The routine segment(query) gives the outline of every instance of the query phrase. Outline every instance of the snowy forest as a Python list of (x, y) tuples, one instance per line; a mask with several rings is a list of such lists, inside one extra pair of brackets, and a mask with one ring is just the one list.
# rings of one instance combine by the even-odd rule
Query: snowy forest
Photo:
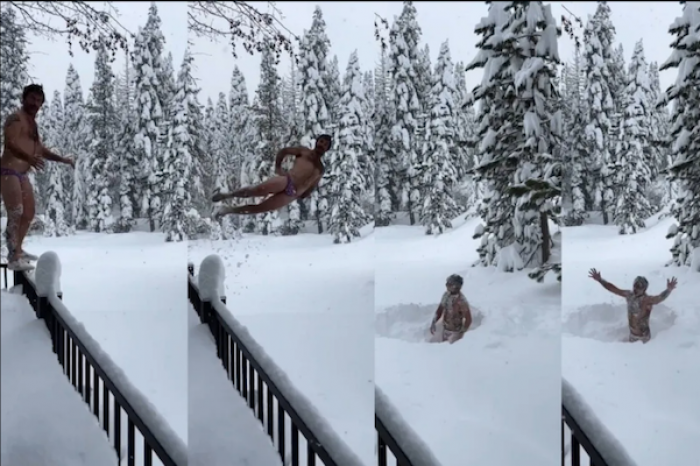
[[(413, 2), (404, 2), (401, 13), (390, 21), (379, 18), (376, 69), (361, 70), (356, 52), (343, 64), (332, 52), (321, 8), (316, 8), (289, 69), (280, 69), (272, 49), (261, 48), (260, 84), (250, 100), (244, 75), (234, 67), (229, 89), (221, 89), (217, 99), (202, 102), (193, 72), (196, 60), (188, 50), (177, 68), (161, 31), (158, 10), (152, 4), (146, 23), (137, 33), (123, 69), (114, 69), (108, 47), (96, 46), (94, 80), (85, 99), (76, 69), (68, 67), (64, 92), (48, 96), (38, 120), (45, 145), (77, 160), (75, 171), (54, 163), (34, 176), (39, 202), (34, 230), (53, 237), (81, 231), (127, 233), (141, 224), (175, 242), (198, 238), (227, 239), (243, 233), (293, 235), (304, 231), (330, 235), (336, 243), (351, 242), (364, 226), (382, 227), (399, 223), (422, 226), (429, 236), (444, 233), (459, 215), (478, 216), (482, 221), (473, 236), (480, 238), (478, 266), (496, 266), (505, 271), (531, 269), (530, 277), (540, 282), (550, 270), (561, 280), (561, 225), (577, 226), (598, 215), (604, 223), (616, 224), (621, 234), (632, 234), (644, 228), (644, 219), (659, 212), (676, 217), (672, 263), (689, 265), (692, 249), (700, 247), (699, 77), (698, 12), (691, 14), (692, 1), (679, 8), (679, 19), (669, 28), (674, 40), (668, 61), (660, 65), (646, 60), (641, 38), (627, 64), (610, 18), (610, 7), (603, 1), (583, 25), (581, 44), (574, 57), (560, 58), (557, 43), (566, 39), (548, 4), (541, 2), (490, 2), (475, 29), (479, 41), (472, 57), (453, 61), (448, 41), (442, 42), (434, 64), (428, 44), (422, 43), (419, 20)], [(327, 172), (317, 190), (307, 199), (297, 201), (279, 212), (212, 220), (211, 194), (259, 182), (273, 174), (274, 156), (282, 146), (312, 146), (318, 134), (333, 134), (333, 147), (324, 157)], [(17, 109), (22, 88), (29, 81), (26, 36), (9, 8), (0, 21), (3, 64), (0, 118)], [(660, 89), (659, 70), (678, 68), (676, 84), (666, 91)], [(475, 89), (467, 89), (465, 74), (478, 69), (484, 75)]]
[[(625, 63), (623, 47), (615, 42), (615, 27), (611, 20), (611, 7), (605, 2), (598, 2), (597, 11), (584, 25), (582, 45), (572, 60), (564, 65), (561, 75), (562, 103), (561, 109), (564, 115), (564, 222), (570, 226), (581, 225), (594, 214), (605, 224), (615, 224), (620, 234), (634, 234), (645, 228), (645, 220), (655, 214), (673, 215), (678, 223), (668, 231), (668, 238), (674, 238), (671, 263), (678, 265), (691, 265), (693, 251), (700, 247), (700, 107), (700, 2), (688, 2), (679, 7), (679, 16), (669, 29), (672, 39), (668, 59), (663, 63), (649, 62), (645, 56), (642, 38), (635, 44), (629, 63)], [(665, 91), (660, 88), (659, 71), (675, 68), (678, 72), (673, 85)]]

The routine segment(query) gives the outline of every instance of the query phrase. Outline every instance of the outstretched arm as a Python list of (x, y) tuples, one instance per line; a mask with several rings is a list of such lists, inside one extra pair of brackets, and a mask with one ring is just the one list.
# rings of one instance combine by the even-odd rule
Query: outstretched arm
[(627, 297), (629, 293), (627, 291), (623, 290), (620, 289), (611, 283), (601, 278), (599, 282), (605, 289), (612, 293), (622, 297)]
[(668, 288), (658, 295), (654, 296), (649, 296), (648, 299), (651, 304), (655, 305), (660, 303), (667, 299), (671, 292), (673, 290)]
[(39, 136), (39, 142), (41, 154), (44, 159), (54, 162), (69, 164), (71, 163), (71, 160), (63, 157), (56, 154), (46, 147), (44, 146), (43, 142)]
[(629, 294), (629, 292), (618, 288), (614, 285), (610, 283), (603, 279), (600, 273), (595, 269), (591, 269), (589, 272), (589, 277), (600, 283), (604, 288), (612, 293), (622, 297), (627, 297)]

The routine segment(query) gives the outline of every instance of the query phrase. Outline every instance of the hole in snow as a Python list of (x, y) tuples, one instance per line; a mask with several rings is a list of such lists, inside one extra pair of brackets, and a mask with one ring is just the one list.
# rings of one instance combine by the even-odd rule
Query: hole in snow
[[(579, 308), (564, 319), (563, 326), (564, 331), (580, 337), (594, 339), (606, 342), (627, 341), (629, 336), (626, 305), (597, 304)], [(674, 325), (676, 318), (675, 312), (666, 306), (660, 304), (653, 307), (650, 319), (650, 325), (652, 337), (670, 328)]]
[[(429, 328), (438, 304), (423, 305), (415, 304), (399, 304), (388, 308), (376, 314), (375, 319), (375, 331), (377, 335), (382, 337), (398, 339), (410, 342), (430, 342), (434, 341)], [(472, 316), (473, 322), (470, 328), (470, 332), (481, 325), (483, 320), (483, 315), (472, 307)], [(437, 322), (437, 333), (441, 331), (441, 322)]]

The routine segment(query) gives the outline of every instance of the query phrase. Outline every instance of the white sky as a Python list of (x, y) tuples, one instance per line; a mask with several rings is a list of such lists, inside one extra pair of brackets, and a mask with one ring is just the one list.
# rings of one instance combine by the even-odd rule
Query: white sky
[[(279, 2), (277, 6), (284, 16), (283, 23), (298, 36), (311, 25), (313, 9), (318, 4), (322, 9), (331, 45), (331, 55), (338, 55), (341, 75), (344, 73), (350, 53), (357, 49), (362, 71), (373, 69), (380, 53), (379, 45), (374, 38), (374, 13), (379, 14), (391, 21), (402, 10), (402, 2)], [(474, 56), (477, 37), (473, 31), (474, 26), (487, 12), (487, 4), (480, 2), (415, 2), (422, 31), (422, 43), (430, 46), (433, 64), (442, 42), (448, 39), (453, 61), (469, 62)], [(682, 11), (679, 2), (612, 2), (610, 5), (617, 34), (616, 39), (625, 49), (626, 61), (630, 58), (635, 42), (643, 36), (647, 61), (665, 62), (670, 53), (669, 44), (672, 38), (667, 32), (670, 24)], [(241, 58), (234, 60), (225, 41), (215, 42), (197, 38), (192, 40), (196, 67), (195, 76), (200, 82), (202, 104), (208, 96), (215, 100), (219, 92), (229, 93), (231, 72), (236, 62), (245, 76), (249, 93), (253, 93), (259, 81), (259, 56), (249, 56), (240, 48)], [(63, 92), (68, 64), (72, 62), (79, 73), (85, 94), (94, 77), (94, 54), (89, 55), (77, 50), (73, 59), (67, 53), (68, 46), (63, 39), (51, 41), (41, 38), (32, 38), (30, 74), (40, 83), (44, 85), (49, 97), (57, 89)], [(179, 68), (187, 44), (186, 21), (187, 2), (157, 2), (167, 49), (173, 53), (175, 69)], [(133, 31), (145, 24), (149, 2), (117, 2), (123, 25)], [(558, 21), (564, 11), (562, 5), (584, 19), (595, 11), (596, 2), (552, 2), (554, 14)], [(570, 59), (574, 48), (569, 38), (563, 35), (559, 42), (562, 59)], [(470, 90), (481, 80), (481, 71), (474, 71), (467, 76), (467, 84)], [(661, 74), (661, 85), (664, 90), (675, 78), (675, 70)], [(289, 60), (284, 58), (278, 71), (283, 75), (288, 74)], [(123, 57), (119, 57), (114, 69), (121, 71), (123, 64)], [(267, 2), (254, 2), (265, 10)]]

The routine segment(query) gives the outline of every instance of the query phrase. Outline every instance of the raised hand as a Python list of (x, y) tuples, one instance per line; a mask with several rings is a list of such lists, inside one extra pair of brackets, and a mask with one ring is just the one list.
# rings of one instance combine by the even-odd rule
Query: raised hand
[(589, 274), (588, 276), (596, 281), (600, 282), (601, 278), (602, 280), (601, 273), (594, 268), (593, 268), (589, 270)]
[(672, 290), (676, 288), (677, 284), (677, 280), (676, 277), (672, 277), (671, 279), (667, 280), (667, 288), (668, 290)]

